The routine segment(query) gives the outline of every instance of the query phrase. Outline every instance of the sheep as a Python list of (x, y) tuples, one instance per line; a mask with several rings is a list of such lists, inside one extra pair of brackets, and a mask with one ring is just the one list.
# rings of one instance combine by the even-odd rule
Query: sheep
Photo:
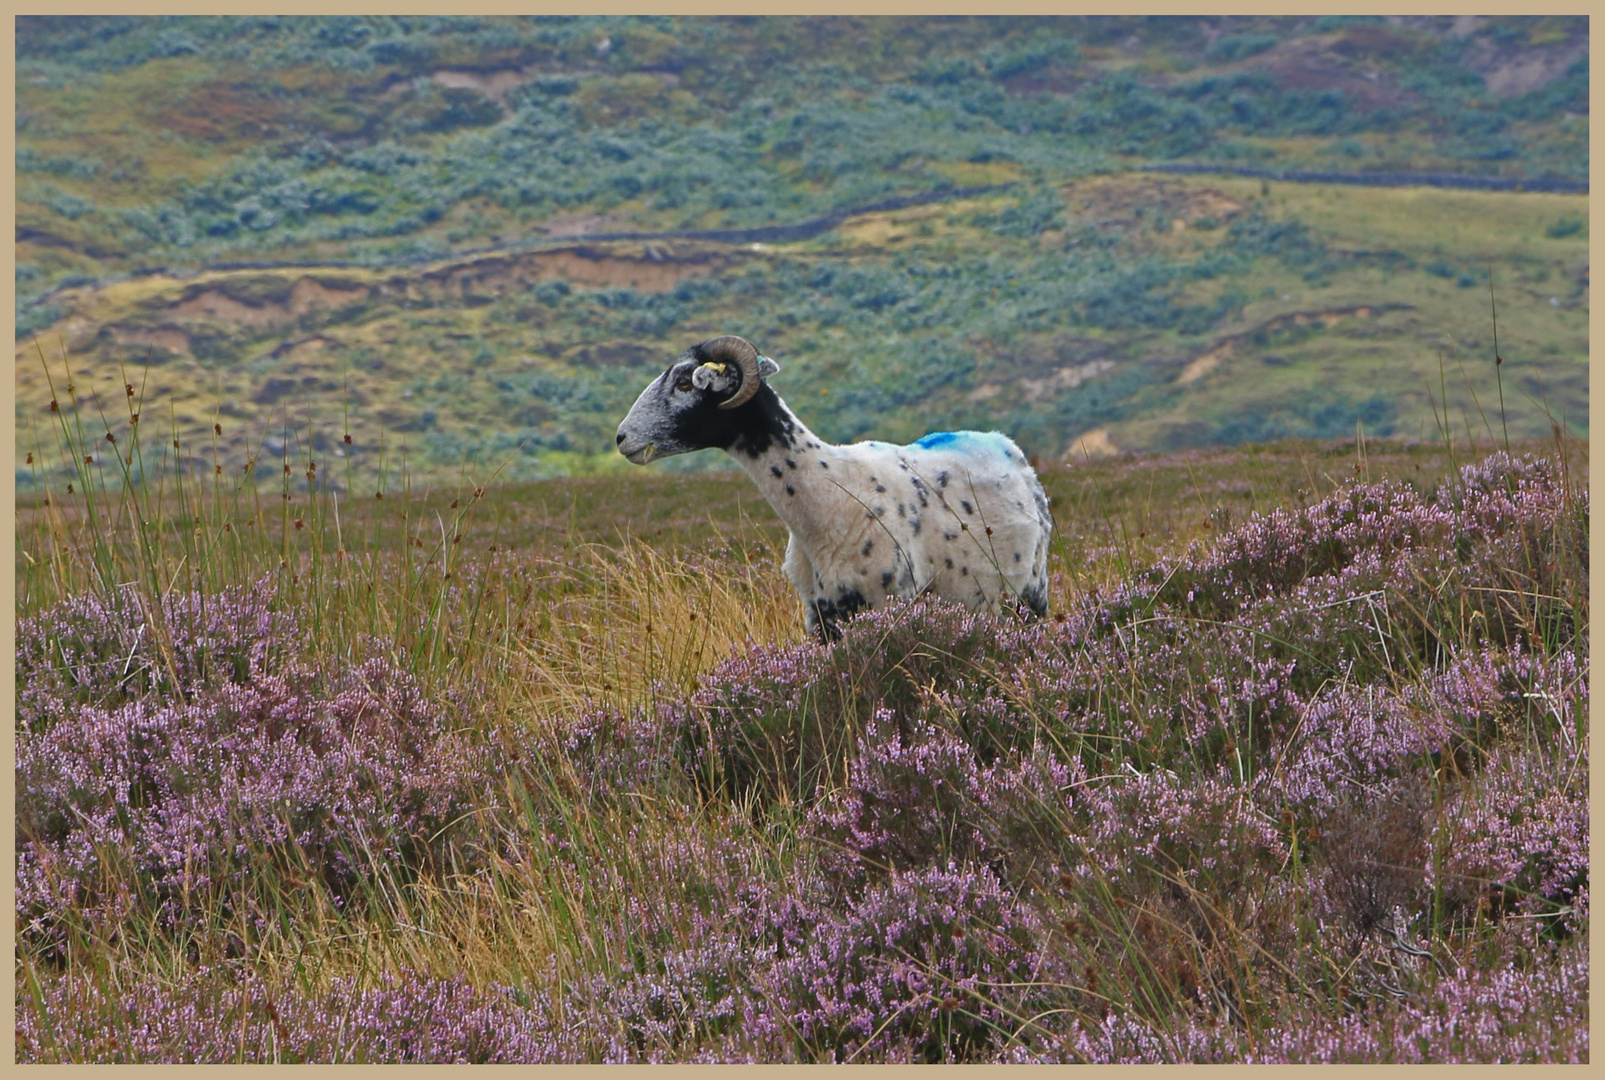
[(1006, 599), (1018, 600), (1035, 617), (1047, 614), (1047, 559), (1052, 526), (1047, 497), (1030, 463), (1014, 442), (999, 432), (954, 431), (930, 434), (907, 446), (875, 441), (833, 446), (809, 431), (766, 382), (780, 369), (744, 338), (726, 335), (692, 346), (644, 390), (617, 429), (617, 450), (635, 465), (712, 446), (727, 451), (750, 476), (791, 532), (782, 569), (803, 601), (807, 630), (825, 642), (840, 637), (840, 623), (858, 610), (883, 606), (887, 598), (935, 594), (977, 610), (999, 612)]

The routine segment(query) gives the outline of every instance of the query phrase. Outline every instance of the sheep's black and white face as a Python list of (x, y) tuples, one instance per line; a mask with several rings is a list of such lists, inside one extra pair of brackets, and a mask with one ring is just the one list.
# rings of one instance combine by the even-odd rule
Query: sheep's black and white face
[[(687, 350), (668, 370), (646, 387), (619, 426), (616, 440), (619, 451), (634, 464), (644, 464), (660, 458), (707, 448), (730, 449), (754, 421), (750, 413), (764, 409), (764, 398), (773, 399), (772, 392), (759, 394), (743, 405), (728, 411), (719, 407), (740, 389), (742, 375), (736, 364), (707, 360), (697, 346)], [(760, 376), (766, 378), (779, 370), (771, 359), (759, 358)]]

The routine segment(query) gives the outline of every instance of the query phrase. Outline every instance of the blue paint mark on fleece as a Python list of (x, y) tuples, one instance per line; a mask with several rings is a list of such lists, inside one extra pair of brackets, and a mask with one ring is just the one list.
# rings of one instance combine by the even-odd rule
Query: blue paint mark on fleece
[(912, 445), (924, 450), (946, 449), (960, 454), (973, 455), (985, 450), (1001, 456), (1006, 460), (1013, 460), (1013, 445), (1007, 437), (998, 432), (983, 432), (963, 430), (955, 432), (940, 432), (929, 434), (918, 440)]

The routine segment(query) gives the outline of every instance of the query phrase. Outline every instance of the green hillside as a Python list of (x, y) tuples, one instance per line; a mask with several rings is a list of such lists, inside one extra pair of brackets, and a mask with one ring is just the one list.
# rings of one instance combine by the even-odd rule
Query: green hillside
[[(527, 478), (625, 467), (611, 450), (613, 427), (643, 383), (687, 343), (721, 332), (744, 333), (783, 364), (777, 388), (826, 437), (906, 439), (942, 426), (1001, 427), (1040, 457), (1337, 435), (1436, 437), (1435, 412), (1483, 437), (1500, 427), (1488, 279), (1495, 283), (1505, 408), (1511, 438), (1546, 434), (1553, 418), (1586, 435), (1587, 210), (1586, 195), (1293, 183), (1140, 171), (1155, 162), (1339, 173), (1450, 173), (1554, 188), (1588, 178), (1586, 19), (801, 19), (23, 18), (18, 20), (17, 389), (19, 451), (48, 444), (49, 375), (128, 430), (124, 386), (135, 384), (140, 409), (191, 436), (220, 424), (225, 457), (350, 453), (366, 467), (428, 478), (468, 470)], [(924, 203), (854, 215), (808, 238), (777, 242), (637, 235), (790, 225), (891, 199)], [(704, 454), (664, 467), (716, 467)]]

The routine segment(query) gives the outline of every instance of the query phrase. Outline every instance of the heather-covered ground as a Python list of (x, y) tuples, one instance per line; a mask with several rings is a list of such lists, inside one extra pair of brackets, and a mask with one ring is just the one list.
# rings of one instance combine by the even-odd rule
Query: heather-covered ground
[(492, 506), (497, 492), (357, 500), (311, 483), (270, 499), (191, 467), (123, 489), (113, 478), (29, 504), (20, 518), (17, 747), (17, 1060), (22, 1061), (1586, 1061), (1588, 1057), (1588, 492), (1581, 448), (1553, 443), (1510, 455), (1448, 447), (1278, 447), (1047, 469), (1058, 521), (1052, 618), (1027, 625), (918, 601), (859, 618), (831, 648), (804, 641), (768, 519), (730, 515), (686, 526), (684, 506), (717, 507), (729, 478), (664, 478), (667, 532), (656, 536), (624, 507), (608, 514), (649, 539), (582, 543), (613, 480), (572, 484), (567, 539)]

